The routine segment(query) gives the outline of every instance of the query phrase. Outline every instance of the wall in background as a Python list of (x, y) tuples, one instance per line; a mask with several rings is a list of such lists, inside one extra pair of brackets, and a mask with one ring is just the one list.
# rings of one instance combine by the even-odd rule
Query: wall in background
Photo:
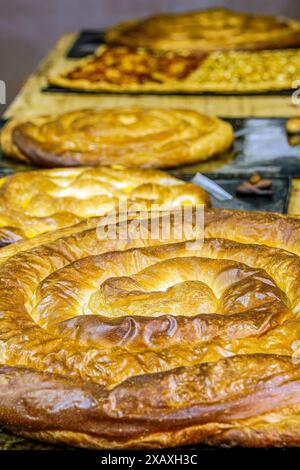
[(280, 14), (296, 18), (300, 17), (300, 0), (254, 0), (250, 2), (245, 0), (218, 0), (214, 1), (198, 0), (1, 0), (0, 25), (0, 79), (5, 81), (7, 85), (7, 105), (14, 97), (23, 81), (47, 52), (61, 34), (67, 31), (74, 31), (85, 28), (104, 28), (119, 21), (135, 17), (140, 17), (160, 11), (177, 11), (218, 6), (226, 6), (233, 9)]

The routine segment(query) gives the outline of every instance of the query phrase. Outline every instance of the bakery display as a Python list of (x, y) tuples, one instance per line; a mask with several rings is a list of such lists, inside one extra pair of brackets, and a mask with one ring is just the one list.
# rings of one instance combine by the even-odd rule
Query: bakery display
[(95, 55), (86, 57), (61, 69), (56, 69), (50, 72), (48, 79), (50, 84), (62, 88), (88, 92), (104, 91), (113, 92), (155, 92), (174, 93), (178, 92), (189, 93), (249, 93), (287, 90), (291, 90), (300, 74), (300, 49), (270, 50), (249, 52), (245, 51), (215, 52), (207, 55), (190, 53), (169, 52), (163, 53), (154, 52), (141, 48), (116, 47), (102, 46)]
[(21, 239), (31, 238), (39, 234), (75, 224), (87, 218), (104, 215), (120, 208), (120, 203), (128, 205), (122, 210), (149, 210), (152, 204), (157, 204), (163, 210), (181, 206), (185, 204), (202, 204), (209, 205), (209, 198), (206, 192), (196, 185), (191, 183), (186, 183), (176, 178), (157, 170), (129, 170), (105, 167), (81, 167), (58, 169), (42, 170), (19, 173), (0, 179), (0, 246), (12, 243)]
[(164, 168), (186, 165), (211, 158), (227, 150), (233, 142), (233, 130), (230, 124), (220, 119), (202, 114), (196, 111), (180, 109), (167, 109), (134, 107), (105, 109), (90, 109), (74, 111), (58, 115), (25, 119), (21, 124), (19, 119), (10, 121), (2, 134), (2, 150), (7, 157), (20, 158), (38, 166), (51, 167), (85, 165), (94, 165), (151, 168), (159, 167)]
[(213, 9), (171, 14), (159, 14), (144, 19), (125, 22), (112, 27), (107, 31), (105, 38), (108, 43), (133, 47), (139, 46), (150, 49), (167, 51), (174, 50), (209, 52), (217, 50), (231, 50), (235, 49), (252, 50), (282, 48), (300, 45), (300, 22), (280, 17), (243, 13), (221, 8), (211, 8)]
[[(188, 445), (232, 447), (300, 447), (300, 221), (297, 201), (298, 152), (288, 144), (299, 145), (300, 120), (295, 117), (296, 92), (290, 99), (300, 75), (300, 21), (280, 17), (241, 13), (219, 8), (185, 13), (161, 14), (112, 26), (106, 32), (88, 31), (63, 36), (1, 119), (0, 143), (2, 156), (0, 190), (0, 424), (5, 432), (59, 446), (66, 445), (90, 449), (168, 449)], [(169, 169), (187, 182), (157, 169)], [(189, 180), (203, 185), (212, 194), (211, 201), (206, 191)], [(209, 115), (212, 109), (226, 120)], [(71, 60), (93, 50), (95, 54)], [(279, 210), (296, 216), (279, 215)]]
[[(31, 438), (92, 448), (157, 448), (199, 443), (235, 446), (294, 446), (300, 444), (300, 372), (298, 344), (300, 323), (298, 317), (300, 301), (300, 220), (274, 214), (239, 212), (207, 208), (204, 219), (205, 237), (193, 243), (195, 219), (181, 239), (171, 235), (168, 240), (148, 237), (152, 221), (143, 218), (143, 236), (138, 236), (132, 220), (122, 221), (116, 226), (107, 226), (97, 218), (3, 248), (0, 252), (1, 359), (0, 376), (0, 422), (14, 432)], [(125, 227), (129, 237), (109, 239), (104, 234), (113, 227), (118, 235)], [(164, 214), (157, 221), (162, 228), (165, 218)], [(171, 220), (171, 228), (177, 224), (175, 216)]]

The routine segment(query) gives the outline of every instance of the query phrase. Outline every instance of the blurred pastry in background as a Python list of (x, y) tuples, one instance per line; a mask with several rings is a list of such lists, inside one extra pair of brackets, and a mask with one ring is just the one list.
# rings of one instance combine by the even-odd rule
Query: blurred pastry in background
[(211, 8), (213, 9), (171, 14), (159, 14), (143, 19), (128, 21), (114, 26), (107, 31), (105, 38), (108, 43), (120, 45), (144, 47), (150, 49), (167, 51), (168, 50), (179, 51), (177, 50), (208, 52), (219, 50), (252, 50), (282, 48), (300, 45), (300, 22), (281, 17), (236, 12), (222, 8)]
[(252, 52), (246, 51), (214, 52), (206, 55), (193, 53), (163, 52), (150, 51), (142, 48), (136, 48), (101, 46), (95, 55), (88, 56), (70, 65), (56, 68), (49, 73), (48, 81), (50, 85), (67, 89), (89, 92), (101, 91), (120, 92), (165, 92), (202, 93), (206, 92), (219, 93), (251, 93), (284, 90), (293, 90), (293, 83), (300, 77), (300, 49), (269, 50)]

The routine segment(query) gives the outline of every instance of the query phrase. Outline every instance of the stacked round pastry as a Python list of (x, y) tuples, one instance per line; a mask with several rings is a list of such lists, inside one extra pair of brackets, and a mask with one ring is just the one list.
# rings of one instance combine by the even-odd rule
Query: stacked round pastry
[(221, 8), (214, 8), (206, 10), (175, 14), (166, 14), (156, 15), (145, 19), (125, 22), (110, 28), (106, 34), (105, 39), (109, 43), (167, 51), (174, 50), (180, 50), (204, 52), (211, 52), (217, 50), (228, 50), (237, 49), (252, 50), (281, 48), (300, 45), (300, 22), (282, 18), (241, 13)]
[[(107, 226), (99, 218), (2, 248), (0, 271), (1, 345), (0, 392), (0, 422), (11, 430), (29, 437), (93, 448), (154, 448), (199, 443), (258, 446), (300, 445), (300, 367), (298, 359), (300, 295), (300, 220), (272, 214), (254, 213), (207, 209), (204, 215), (204, 240), (195, 232), (195, 218), (181, 239), (171, 235), (166, 245), (163, 236), (151, 238), (152, 219), (143, 218), (143, 236), (137, 236), (135, 219)], [(105, 236), (113, 229), (117, 236), (126, 228), (127, 238)], [(170, 220), (171, 229), (178, 223), (175, 214)], [(161, 229), (166, 216), (155, 219)]]
[(12, 119), (3, 130), (1, 134), (1, 146), (6, 155), (44, 167), (84, 165), (120, 165), (127, 167), (156, 168), (172, 167), (208, 159), (228, 149), (233, 141), (233, 130), (230, 124), (220, 119), (189, 110), (130, 107), (128, 108), (115, 108), (102, 110), (92, 109), (75, 111), (55, 116), (49, 116), (26, 119)]
[(105, 167), (80, 167), (33, 171), (29, 172), (19, 173), (0, 179), (0, 246), (6, 245), (21, 239), (34, 237), (39, 234), (75, 224), (87, 218), (108, 214), (113, 211), (136, 211), (149, 210), (152, 204), (157, 204), (162, 210), (181, 206), (186, 204), (195, 205), (200, 204), (209, 205), (209, 199), (207, 193), (199, 187), (191, 183), (187, 183), (158, 170), (121, 169)]

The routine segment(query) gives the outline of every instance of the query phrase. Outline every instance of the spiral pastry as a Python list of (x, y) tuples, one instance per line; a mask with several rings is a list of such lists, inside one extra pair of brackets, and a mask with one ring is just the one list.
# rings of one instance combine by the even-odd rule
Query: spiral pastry
[(221, 8), (212, 8), (212, 9), (175, 14), (162, 14), (139, 20), (122, 23), (112, 27), (106, 32), (105, 40), (110, 43), (124, 45), (132, 47), (137, 46), (151, 49), (167, 51), (179, 50), (209, 52), (217, 50), (225, 50), (240, 49), (251, 50), (283, 48), (300, 44), (300, 22), (272, 16), (263, 16), (236, 12)]
[(228, 149), (233, 141), (233, 131), (231, 125), (217, 118), (203, 115), (195, 111), (131, 107), (129, 108), (115, 108), (103, 110), (91, 109), (75, 111), (55, 116), (33, 118), (21, 123), (18, 119), (15, 126), (12, 120), (2, 135), (2, 146), (4, 153), (15, 158), (22, 158), (36, 165), (47, 167), (94, 165), (151, 168), (158, 167), (172, 167), (208, 159)]
[[(66, 228), (3, 248), (0, 253), (0, 346), (0, 422), (11, 430), (33, 438), (91, 448), (156, 448), (198, 443), (256, 446), (300, 445), (300, 368), (298, 359), (300, 295), (300, 220), (272, 214), (206, 209), (204, 221), (205, 239), (193, 240), (195, 218), (181, 239), (171, 233), (167, 245), (162, 237), (147, 238), (152, 221), (143, 218), (143, 236), (136, 236), (136, 220), (120, 221), (114, 228), (117, 234), (126, 227), (128, 238), (108, 238), (102, 235), (112, 228), (101, 218), (89, 219), (72, 228)], [(164, 214), (156, 219), (160, 228), (166, 219)], [(175, 216), (171, 220), (171, 229), (177, 224)]]
[(188, 204), (193, 205), (201, 204), (209, 205), (209, 199), (207, 193), (198, 186), (191, 183), (186, 183), (158, 170), (121, 169), (105, 167), (80, 167), (42, 170), (19, 173), (0, 179), (0, 244), (3, 246), (25, 238), (30, 238), (39, 234), (75, 224), (87, 218), (104, 215), (116, 211), (148, 211), (153, 204), (157, 204), (161, 210), (170, 209)]

